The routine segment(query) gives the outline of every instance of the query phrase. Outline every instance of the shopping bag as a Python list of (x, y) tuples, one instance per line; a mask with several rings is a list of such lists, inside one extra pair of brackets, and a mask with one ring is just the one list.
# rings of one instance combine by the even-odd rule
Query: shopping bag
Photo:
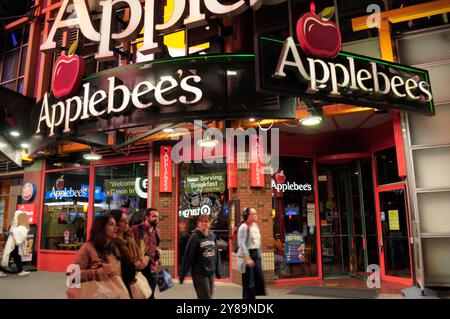
[(67, 298), (70, 299), (130, 299), (128, 291), (125, 285), (120, 277), (115, 275), (105, 280), (97, 281), (93, 280), (93, 281), (82, 282), (80, 288), (69, 288), (67, 291)]
[(137, 272), (135, 277), (136, 281), (130, 285), (131, 294), (133, 299), (148, 299), (151, 295), (151, 289), (147, 279), (145, 277), (141, 272)]
[(157, 274), (158, 283), (159, 291), (162, 292), (168, 289), (173, 287), (173, 281), (171, 276), (170, 273), (166, 267), (165, 269), (161, 269)]

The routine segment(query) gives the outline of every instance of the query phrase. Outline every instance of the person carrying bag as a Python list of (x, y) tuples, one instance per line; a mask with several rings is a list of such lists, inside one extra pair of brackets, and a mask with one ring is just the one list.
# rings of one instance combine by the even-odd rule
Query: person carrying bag
[(78, 252), (75, 263), (80, 267), (80, 276), (81, 288), (74, 287), (67, 290), (67, 297), (70, 299), (130, 299), (129, 291), (126, 287), (121, 277), (121, 269), (120, 256), (116, 246), (113, 241), (117, 233), (117, 228), (115, 220), (108, 216), (99, 216), (94, 221), (91, 232), (90, 240), (83, 245)]

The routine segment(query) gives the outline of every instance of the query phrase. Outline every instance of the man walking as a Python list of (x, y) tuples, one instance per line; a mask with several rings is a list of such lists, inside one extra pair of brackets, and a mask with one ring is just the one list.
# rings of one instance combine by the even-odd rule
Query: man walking
[(142, 273), (147, 279), (152, 290), (152, 293), (149, 299), (155, 299), (154, 296), (157, 284), (157, 272), (161, 251), (159, 247), (160, 241), (160, 234), (157, 228), (159, 220), (159, 213), (157, 209), (153, 208), (147, 208), (144, 221), (140, 224), (131, 227), (130, 230), (133, 234), (139, 247), (144, 247), (144, 255), (149, 256), (149, 263), (146, 268), (142, 269)]

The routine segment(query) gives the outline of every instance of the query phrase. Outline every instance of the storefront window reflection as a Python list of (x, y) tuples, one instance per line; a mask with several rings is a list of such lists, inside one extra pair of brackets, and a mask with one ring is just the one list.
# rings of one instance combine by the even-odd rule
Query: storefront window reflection
[(129, 219), (133, 223), (138, 223), (141, 217), (145, 212), (147, 205), (148, 168), (147, 163), (134, 163), (129, 164), (101, 167), (95, 169), (95, 182), (94, 207), (95, 217), (105, 214), (114, 209), (119, 209), (126, 213)]
[(86, 239), (86, 232), (89, 190), (89, 169), (81, 169), (79, 170), (66, 171), (58, 173), (50, 173), (45, 176), (45, 192), (43, 213), (42, 234), (41, 248), (55, 250), (77, 250)]
[(273, 207), (272, 216), (274, 220), (274, 238), (276, 278), (280, 279), (287, 278), (313, 277), (317, 275), (316, 225), (315, 206), (313, 183), (313, 160), (304, 158), (282, 157), (280, 160), (280, 170), (272, 176), (272, 187)]

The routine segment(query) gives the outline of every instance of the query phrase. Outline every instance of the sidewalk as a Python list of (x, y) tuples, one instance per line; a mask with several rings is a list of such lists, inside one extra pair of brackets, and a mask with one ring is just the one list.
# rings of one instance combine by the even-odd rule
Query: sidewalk
[[(5, 278), (0, 278), (0, 299), (66, 299), (66, 278), (64, 274), (60, 273), (40, 271), (41, 272), (33, 272), (30, 276), (24, 277), (19, 277), (14, 274), (10, 274)], [(181, 286), (176, 279), (175, 286), (167, 291), (162, 293), (156, 292), (156, 298), (161, 299), (195, 299), (196, 295), (191, 281), (187, 280)], [(268, 287), (268, 296), (260, 297), (257, 299), (327, 299), (313, 296), (303, 295), (294, 295), (288, 294), (299, 284), (279, 285), (272, 285)], [(240, 299), (242, 295), (242, 289), (238, 284), (218, 282), (215, 287), (214, 298), (221, 299)], [(396, 299), (404, 297), (399, 293), (385, 293), (383, 292), (379, 294), (378, 299), (394, 298)]]

